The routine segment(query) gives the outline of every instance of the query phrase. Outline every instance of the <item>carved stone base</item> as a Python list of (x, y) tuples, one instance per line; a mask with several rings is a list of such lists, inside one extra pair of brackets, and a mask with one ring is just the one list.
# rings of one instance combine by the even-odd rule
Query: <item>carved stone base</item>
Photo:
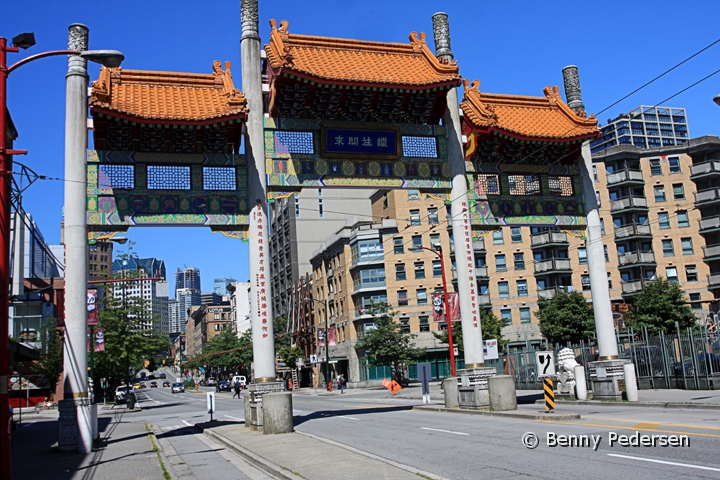
[(77, 413), (75, 401), (71, 399), (58, 401), (59, 423), (59, 433), (58, 448), (62, 451), (76, 451), (78, 446), (78, 434)]
[(488, 379), (496, 374), (496, 369), (493, 367), (482, 367), (480, 368), (474, 368), (458, 370), (458, 386), (459, 404), (460, 408), (468, 408), (472, 409), (485, 407), (489, 405), (488, 384)]
[[(284, 382), (268, 382), (266, 383), (254, 383), (248, 386), (249, 395), (247, 395), (245, 400), (246, 404), (245, 410), (246, 426), (256, 431), (264, 431), (264, 426), (263, 403), (262, 401), (263, 395), (270, 393), (284, 392)], [(290, 415), (293, 415), (291, 410)]]
[(589, 362), (588, 367), (594, 400), (602, 400), (621, 401), (624, 389), (624, 374), (623, 365), (631, 362), (626, 359), (608, 360)]

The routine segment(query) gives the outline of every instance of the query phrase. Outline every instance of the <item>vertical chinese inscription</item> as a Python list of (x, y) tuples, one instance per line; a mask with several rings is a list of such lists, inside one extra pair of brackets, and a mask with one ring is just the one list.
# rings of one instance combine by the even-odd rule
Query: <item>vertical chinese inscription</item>
[(478, 305), (476, 291), (477, 287), (477, 283), (472, 252), (473, 252), (471, 226), (468, 211), (468, 205), (466, 201), (462, 201), (462, 216), (463, 226), (462, 230), (463, 242), (465, 248), (466, 256), (465, 260), (468, 268), (468, 281), (470, 288), (472, 327), (476, 329), (480, 328), (480, 321), (478, 313)]
[(252, 215), (255, 226), (253, 228), (257, 228), (257, 262), (258, 268), (255, 274), (256, 290), (256, 309), (257, 316), (261, 321), (262, 338), (267, 338), (269, 334), (268, 321), (268, 305), (266, 275), (266, 255), (268, 252), (265, 244), (263, 240), (264, 219), (262, 205), (257, 205), (252, 211)]

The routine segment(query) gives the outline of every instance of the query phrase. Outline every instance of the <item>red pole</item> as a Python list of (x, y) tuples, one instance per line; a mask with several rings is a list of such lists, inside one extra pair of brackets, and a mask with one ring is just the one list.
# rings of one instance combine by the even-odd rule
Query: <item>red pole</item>
[(8, 335), (9, 329), (9, 299), (8, 295), (9, 275), (8, 266), (9, 261), (10, 195), (10, 185), (12, 166), (12, 157), (7, 154), (6, 93), (6, 85), (8, 72), (6, 58), (7, 51), (17, 51), (16, 47), (7, 47), (7, 39), (0, 37), (0, 478), (10, 480), (10, 434), (8, 430), (10, 420), (9, 413), (9, 402), (8, 385), (9, 363)]
[(445, 314), (448, 331), (449, 354), (450, 358), (451, 374), (454, 378), (456, 375), (456, 369), (454, 355), (454, 349), (452, 333), (452, 323), (450, 317), (449, 301), (444, 264), (444, 260), (441, 246), (439, 246), (437, 251), (435, 250), (431, 250), (440, 258), (442, 274), (442, 280), (444, 292)]

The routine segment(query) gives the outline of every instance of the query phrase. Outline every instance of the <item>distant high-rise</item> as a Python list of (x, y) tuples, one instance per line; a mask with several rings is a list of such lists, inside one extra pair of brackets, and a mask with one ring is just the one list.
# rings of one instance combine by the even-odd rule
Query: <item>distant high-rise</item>
[(186, 288), (201, 291), (200, 269), (190, 267), (183, 270), (178, 269), (175, 274), (175, 290)]
[(126, 260), (115, 260), (112, 265), (113, 273), (126, 275), (135, 278), (153, 278), (153, 280), (136, 280), (126, 283), (119, 283), (113, 284), (113, 294), (116, 298), (131, 297), (139, 297), (146, 301), (147, 317), (155, 319), (160, 322), (154, 326), (149, 320), (142, 327), (147, 330), (155, 328), (167, 333), (170, 327), (169, 323), (168, 300), (169, 293), (166, 278), (166, 271), (164, 261), (154, 258), (139, 259), (135, 258), (130, 258)]
[(200, 270), (192, 267), (186, 268), (183, 270), (177, 269), (175, 276), (175, 301), (170, 304), (171, 314), (171, 331), (180, 332), (184, 330), (188, 315), (188, 309), (192, 306), (199, 306), (202, 304), (201, 299), (201, 287)]
[(214, 286), (213, 288), (215, 293), (221, 296), (226, 296), (230, 295), (227, 289), (227, 285), (238, 281), (232, 277), (226, 276), (214, 279)]
[(222, 300), (222, 296), (214, 292), (201, 292), (201, 305), (218, 305)]
[(186, 323), (188, 315), (188, 309), (192, 306), (199, 306), (202, 304), (201, 299), (201, 291), (187, 288), (183, 288), (176, 290), (176, 297), (177, 307), (171, 307), (176, 308), (177, 313), (176, 328), (182, 331)]

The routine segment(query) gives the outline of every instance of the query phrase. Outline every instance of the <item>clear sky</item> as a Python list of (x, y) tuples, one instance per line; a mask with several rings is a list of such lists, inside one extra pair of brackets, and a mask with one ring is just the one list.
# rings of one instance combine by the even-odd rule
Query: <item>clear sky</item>
[[(571, 63), (579, 67), (583, 100), (588, 112), (599, 112), (643, 84), (720, 38), (720, 10), (718, 1), (608, 1), (602, 2), (506, 0), (501, 2), (479, 1), (456, 2), (351, 0), (260, 0), (260, 24), (263, 43), (269, 38), (269, 19), (287, 19), (291, 33), (405, 43), (411, 31), (426, 31), (429, 45), (434, 51), (431, 16), (439, 10), (449, 14), (452, 49), (464, 78), (481, 80), (480, 89), (487, 92), (541, 96), (545, 85), (562, 85), (561, 69)], [(205, 2), (184, 0), (62, 1), (5, 2), (0, 13), (0, 35), (10, 39), (20, 32), (34, 31), (38, 45), (18, 54), (9, 54), (8, 63), (39, 52), (67, 48), (67, 26), (81, 22), (90, 28), (90, 49), (118, 49), (125, 54), (124, 68), (183, 72), (212, 73), (212, 60), (231, 61), (236, 86), (241, 89), (239, 0)], [(20, 135), (14, 147), (29, 150), (29, 155), (15, 159), (47, 177), (63, 178), (65, 75), (67, 64), (65, 56), (38, 60), (13, 72), (8, 81), (8, 106)], [(203, 229), (133, 229), (127, 232), (140, 256), (164, 259), (172, 289), (172, 272), (185, 265), (201, 268), (203, 291), (211, 291), (213, 278), (228, 275), (244, 281), (249, 277), (247, 245)], [(601, 123), (641, 105), (655, 105), (720, 68), (720, 42), (623, 102), (598, 115)], [(720, 134), (720, 108), (711, 101), (720, 91), (720, 73), (662, 105), (687, 108), (691, 137)], [(59, 243), (63, 188), (62, 180), (38, 181), (23, 194), (24, 209), (32, 214), (49, 243)], [(91, 81), (97, 79), (99, 67), (90, 64)]]

